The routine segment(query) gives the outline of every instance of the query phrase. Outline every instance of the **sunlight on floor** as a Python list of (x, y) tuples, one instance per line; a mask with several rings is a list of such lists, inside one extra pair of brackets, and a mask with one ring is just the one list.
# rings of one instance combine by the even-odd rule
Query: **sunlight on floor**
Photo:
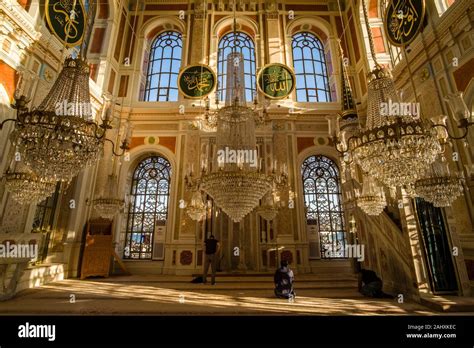
[[(26, 291), (13, 300), (0, 303), (0, 312), (9, 313), (59, 313), (84, 314), (88, 313), (109, 314), (141, 313), (146, 314), (178, 314), (182, 313), (195, 314), (233, 314), (237, 313), (262, 314), (340, 315), (392, 315), (415, 314), (421, 315), (436, 314), (432, 311), (415, 303), (398, 304), (395, 300), (379, 300), (363, 298), (337, 298), (311, 295), (311, 290), (302, 291), (303, 295), (298, 295), (294, 302), (275, 298), (271, 292), (264, 290), (250, 290), (242, 294), (241, 290), (216, 289), (207, 285), (198, 284), (190, 285), (191, 289), (183, 290), (162, 287), (158, 285), (138, 284), (129, 283), (125, 284), (109, 279), (100, 281), (88, 280), (67, 280), (46, 285), (39, 288)], [(72, 293), (77, 301), (73, 304), (69, 303)]]

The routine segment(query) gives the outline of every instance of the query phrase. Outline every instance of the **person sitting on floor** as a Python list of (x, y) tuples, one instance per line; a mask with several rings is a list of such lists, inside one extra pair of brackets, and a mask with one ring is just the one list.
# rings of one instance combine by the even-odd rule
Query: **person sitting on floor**
[(358, 288), (360, 293), (367, 297), (380, 298), (394, 298), (390, 295), (386, 294), (382, 291), (383, 285), (382, 281), (373, 270), (360, 269), (359, 274), (358, 284)]
[(282, 259), (280, 268), (276, 270), (274, 277), (275, 289), (274, 288), (275, 295), (279, 298), (285, 298), (287, 299), (295, 297), (295, 293), (293, 287), (294, 276), (293, 271), (289, 268), (288, 261)]

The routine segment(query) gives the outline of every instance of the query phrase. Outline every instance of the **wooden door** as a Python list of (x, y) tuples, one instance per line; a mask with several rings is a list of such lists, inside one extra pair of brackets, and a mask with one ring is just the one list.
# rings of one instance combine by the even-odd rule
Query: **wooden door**
[(87, 231), (81, 270), (81, 279), (82, 279), (92, 276), (102, 276), (107, 277), (109, 274), (111, 258), (113, 253), (112, 238), (112, 221), (105, 219), (98, 219), (94, 220), (90, 220), (87, 225)]

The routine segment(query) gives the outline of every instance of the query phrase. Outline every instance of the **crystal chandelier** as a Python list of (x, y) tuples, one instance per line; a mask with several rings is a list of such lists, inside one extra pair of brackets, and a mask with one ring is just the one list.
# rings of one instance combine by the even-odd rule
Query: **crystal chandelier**
[(122, 208), (124, 204), (124, 200), (116, 198), (96, 198), (93, 202), (95, 208), (99, 216), (105, 219), (112, 220), (116, 213)]
[(262, 205), (256, 208), (256, 210), (257, 214), (267, 221), (272, 221), (277, 216), (278, 210), (278, 201), (275, 196), (275, 192), (269, 192), (262, 199), (263, 203)]
[(120, 211), (124, 206), (125, 200), (118, 198), (116, 192), (118, 192), (117, 177), (116, 175), (108, 175), (106, 186), (104, 192), (100, 196), (93, 200), (93, 204), (96, 211), (100, 217), (107, 219), (112, 220), (116, 213)]
[[(255, 130), (257, 115), (253, 110), (246, 106), (244, 81), (243, 58), (242, 53), (232, 52), (227, 58), (226, 106), (217, 112), (217, 137), (216, 141), (217, 149), (217, 170), (203, 175), (201, 179), (201, 188), (211, 196), (219, 207), (235, 222), (239, 221), (257, 206), (264, 195), (272, 189), (274, 182), (277, 178), (275, 172), (269, 175), (263, 172), (257, 156)], [(234, 154), (233, 160), (229, 154)]]
[[(219, 109), (215, 115), (217, 152), (212, 166), (212, 170), (208, 171), (207, 163), (203, 168), (203, 172), (199, 180), (199, 187), (206, 192), (223, 211), (235, 222), (239, 222), (258, 205), (263, 196), (272, 189), (275, 184), (284, 184), (287, 180), (287, 174), (285, 168), (281, 167), (281, 173), (277, 173), (276, 166), (273, 166), (272, 174), (268, 175), (263, 171), (261, 163), (257, 156), (257, 151), (255, 131), (256, 123), (260, 118), (259, 114), (246, 105), (244, 80), (243, 57), (241, 53), (233, 52), (228, 55), (227, 60), (226, 106)], [(185, 179), (190, 182), (194, 181), (192, 171)]]
[(363, 183), (362, 193), (356, 198), (357, 206), (359, 207), (368, 215), (373, 216), (377, 216), (381, 214), (387, 204), (385, 195), (383, 189), (377, 185), (375, 181), (369, 177), (365, 176)]
[[(432, 122), (415, 118), (413, 114), (403, 112), (399, 98), (390, 72), (385, 68), (379, 65), (376, 59), (371, 31), (369, 25), (366, 5), (363, 0), (363, 6), (369, 39), (371, 53), (376, 66), (368, 76), (368, 100), (367, 119), (365, 127), (348, 139), (336, 140), (338, 151), (348, 154), (361, 168), (364, 172), (388, 186), (402, 186), (411, 184), (424, 176), (426, 171), (441, 151), (441, 146)], [(389, 108), (394, 104), (398, 105), (399, 110), (393, 113), (382, 111), (384, 105)]]
[(185, 210), (188, 215), (192, 220), (196, 221), (200, 221), (205, 217), (207, 210), (205, 203), (203, 202), (201, 192), (197, 190), (193, 192), (190, 204), (186, 206)]
[(258, 205), (260, 200), (272, 187), (272, 178), (263, 173), (246, 171), (220, 171), (214, 173), (206, 174), (202, 179), (202, 187), (214, 200), (217, 206), (221, 207), (224, 212), (235, 222), (238, 222), (249, 213)]
[(5, 175), (5, 185), (6, 189), (11, 195), (14, 200), (20, 204), (25, 205), (41, 202), (48, 197), (54, 192), (56, 185), (55, 181), (46, 181), (37, 177), (35, 174), (26, 172), (7, 172)]
[(47, 96), (38, 108), (19, 114), (16, 127), (11, 134), (12, 143), (16, 146), (26, 164), (40, 177), (47, 180), (70, 181), (85, 166), (94, 162), (99, 158), (103, 145), (102, 134), (98, 136), (98, 125), (92, 121), (92, 111), (90, 106), (89, 83), (89, 68), (86, 62), (80, 58), (67, 58), (61, 72)]
[(428, 177), (418, 180), (415, 184), (415, 192), (425, 200), (431, 203), (436, 207), (446, 207), (451, 205), (463, 192), (463, 186), (464, 178), (462, 173), (457, 173), (451, 174), (447, 164), (437, 161), (431, 166)]
[[(48, 94), (39, 106), (30, 110), (25, 105), (29, 102), (25, 96), (15, 96), (15, 105), (11, 105), (17, 110), (17, 119), (8, 119), (0, 123), (0, 130), (5, 122), (11, 121), (15, 122), (15, 128), (10, 135), (11, 142), (17, 149), (26, 165), (40, 178), (47, 181), (63, 181), (68, 182), (86, 166), (96, 162), (101, 155), (105, 141), (113, 142), (105, 138), (106, 130), (111, 128), (108, 115), (103, 119), (100, 125), (93, 120), (89, 88), (89, 67), (86, 60), (87, 48), (95, 16), (95, 7), (91, 3), (89, 19), (87, 26), (87, 38), (81, 48), (81, 52), (77, 58), (69, 57), (65, 59), (64, 65), (58, 77)], [(127, 139), (122, 142), (122, 155), (128, 147)]]
[(441, 150), (436, 130), (430, 126), (429, 121), (417, 120), (410, 116), (395, 115), (391, 116), (381, 114), (381, 105), (384, 103), (388, 104), (399, 101), (391, 75), (385, 68), (378, 66), (370, 73), (368, 88), (368, 111), (366, 128), (358, 134), (356, 141), (351, 144), (354, 159), (369, 176), (376, 178), (388, 186), (403, 186), (414, 182), (423, 176), (428, 167), (435, 159)]

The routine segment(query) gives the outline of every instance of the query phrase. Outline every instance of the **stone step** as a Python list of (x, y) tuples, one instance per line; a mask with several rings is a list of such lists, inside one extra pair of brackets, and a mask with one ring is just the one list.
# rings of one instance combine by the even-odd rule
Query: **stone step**
[[(296, 278), (302, 280), (312, 280), (335, 279), (355, 279), (358, 277), (352, 273), (344, 272), (346, 273), (337, 273), (305, 274), (301, 274), (294, 272)], [(223, 279), (241, 279), (244, 281), (247, 279), (259, 280), (260, 279), (273, 279), (274, 273), (246, 274), (229, 274), (217, 272), (217, 276)], [(202, 273), (196, 273), (192, 275), (193, 278), (197, 277), (202, 276)]]
[[(144, 275), (118, 276), (112, 276), (108, 278), (118, 282), (143, 282), (184, 283), (191, 282), (191, 280), (202, 275), (203, 274), (194, 274), (193, 276), (189, 275), (175, 276), (177, 275)], [(357, 276), (349, 273), (343, 274), (296, 274), (295, 279), (299, 281), (311, 282), (330, 281), (357, 281)], [(216, 276), (222, 282), (262, 282), (273, 281), (273, 274), (243, 275), (242, 274), (236, 275), (228, 275), (217, 273)], [(209, 273), (207, 277), (211, 277)]]
[(420, 298), (420, 302), (421, 304), (440, 312), (474, 312), (474, 298), (470, 297), (450, 296), (440, 296), (424, 294)]
[[(333, 275), (335, 274), (343, 276), (354, 274), (351, 264), (351, 260), (341, 259), (343, 260), (314, 260), (310, 262), (311, 270), (311, 275), (315, 274), (318, 275)], [(146, 261), (124, 260), (124, 263), (128, 271), (133, 275), (147, 276), (148, 275), (163, 275), (163, 269), (162, 271), (163, 261)], [(250, 271), (242, 272), (219, 272), (219, 275), (223, 277), (232, 277), (236, 276), (243, 277), (265, 277), (269, 275), (273, 276), (274, 270), (263, 272)], [(115, 260), (113, 275), (119, 275), (123, 274), (116, 263)], [(195, 277), (201, 274), (195, 271), (191, 276)], [(300, 276), (295, 267), (294, 274)]]
[[(148, 286), (160, 288), (165, 288), (181, 290), (211, 289), (222, 290), (273, 290), (273, 276), (268, 274), (259, 274), (256, 276), (222, 276), (218, 274), (216, 278), (216, 286), (205, 285), (201, 283), (191, 283), (193, 277), (189, 276), (160, 275), (156, 276), (152, 275), (144, 276), (139, 275), (125, 276), (114, 276), (106, 278), (92, 278), (96, 282), (111, 282), (120, 286), (125, 286), (129, 284)], [(334, 275), (330, 276), (310, 275), (307, 274), (295, 277), (295, 287), (299, 289), (315, 290), (328, 289), (341, 289), (357, 291), (357, 278), (353, 275), (348, 275), (344, 277)], [(210, 277), (208, 277), (208, 285), (210, 282)]]
[[(262, 290), (273, 291), (274, 286), (272, 282), (266, 283), (225, 283), (221, 282), (217, 279), (215, 285), (210, 285), (210, 278), (207, 284), (179, 283), (148, 283), (134, 282), (134, 286), (139, 286), (154, 287), (164, 289), (169, 289), (187, 291), (206, 291), (243, 290)], [(357, 284), (348, 282), (321, 282), (317, 283), (295, 282), (294, 289), (303, 290), (340, 290), (357, 291)]]

